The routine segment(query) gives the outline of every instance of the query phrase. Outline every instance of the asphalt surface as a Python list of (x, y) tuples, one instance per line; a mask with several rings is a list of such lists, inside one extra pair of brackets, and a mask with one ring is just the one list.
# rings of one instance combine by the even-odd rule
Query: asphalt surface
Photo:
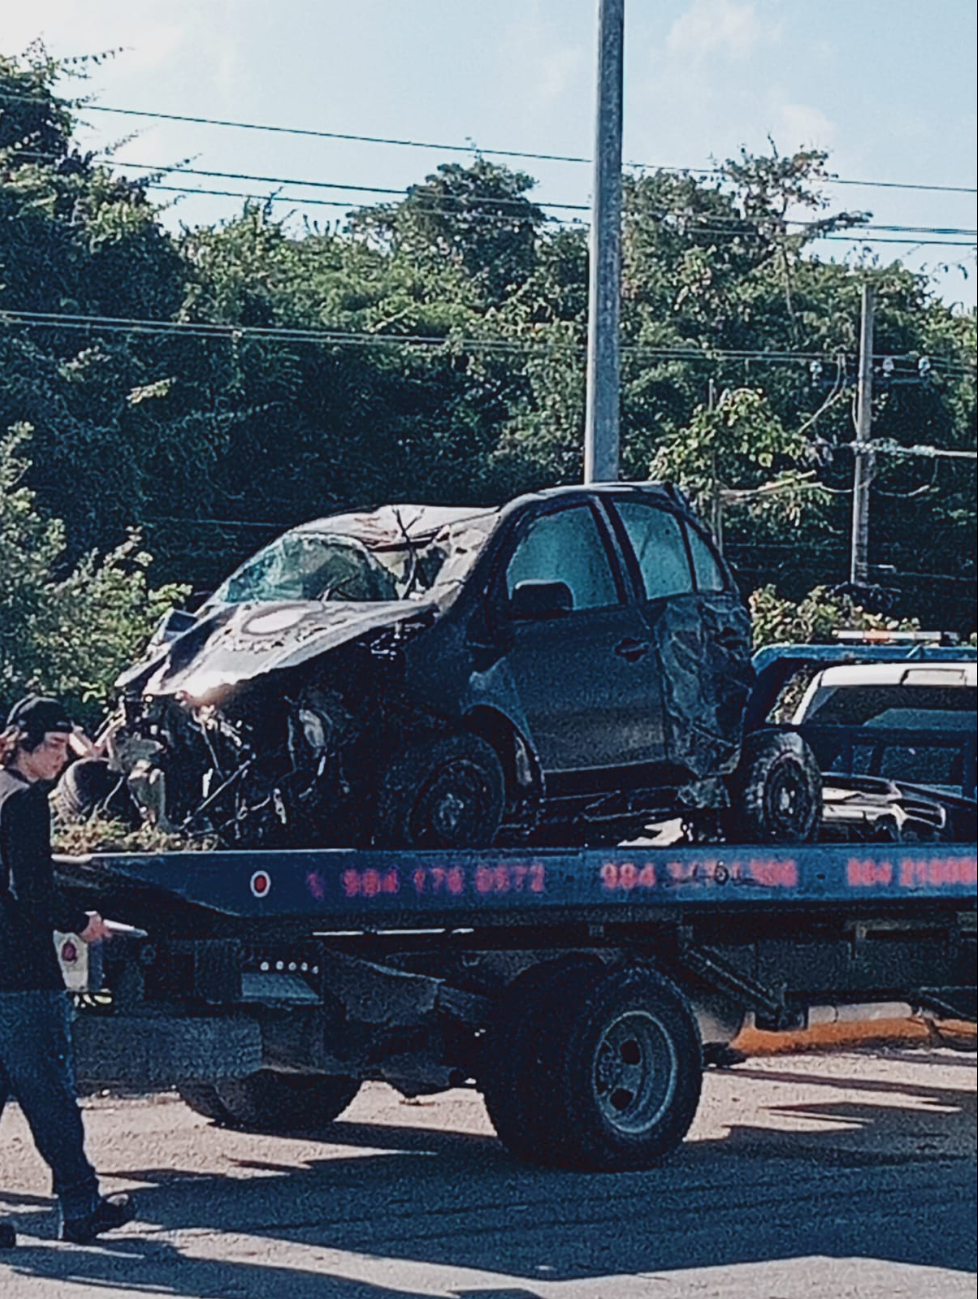
[(409, 1104), (381, 1085), (368, 1085), (326, 1139), (219, 1131), (170, 1095), (128, 1099), (100, 1096), (86, 1101), (89, 1147), (108, 1190), (129, 1189), (139, 1197), (140, 1221), (88, 1248), (57, 1243), (48, 1179), (17, 1109), (4, 1114), (1, 1136), (0, 1215), (13, 1219), (22, 1237), (17, 1249), (0, 1255), (0, 1299), (115, 1299), (119, 1296), (221, 1296), (227, 1299), (641, 1299), (799, 1299), (815, 1295), (864, 1299), (974, 1299), (976, 1258), (975, 1054), (903, 1047), (832, 1055), (781, 1056), (708, 1073), (703, 1103), (688, 1143), (660, 1170), (616, 1175), (579, 1175), (520, 1167), (495, 1143), (477, 1095), (464, 1091)]

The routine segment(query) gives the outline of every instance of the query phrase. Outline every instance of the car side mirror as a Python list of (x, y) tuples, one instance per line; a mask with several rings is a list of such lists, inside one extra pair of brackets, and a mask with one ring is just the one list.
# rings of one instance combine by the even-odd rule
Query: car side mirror
[(569, 587), (565, 582), (533, 581), (518, 582), (511, 596), (508, 605), (509, 617), (515, 620), (534, 621), (552, 619), (567, 615), (573, 608), (573, 597)]

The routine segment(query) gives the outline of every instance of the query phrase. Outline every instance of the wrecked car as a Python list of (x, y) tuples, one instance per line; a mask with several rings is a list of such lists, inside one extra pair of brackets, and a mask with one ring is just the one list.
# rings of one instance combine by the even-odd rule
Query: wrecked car
[(118, 707), (100, 740), (107, 757), (68, 769), (61, 807), (83, 813), (93, 796), (130, 798), (156, 823), (233, 846), (485, 846), (495, 842), (582, 843), (619, 840), (664, 813), (723, 818), (729, 834), (753, 840), (790, 841), (812, 836), (822, 802), (817, 765), (799, 736), (764, 730), (743, 741), (744, 711), (752, 680), (748, 616), (727, 567), (681, 493), (669, 484), (609, 484), (544, 490), (496, 508), (396, 505), (328, 517), (292, 529), (243, 563), (195, 614), (173, 611), (138, 662), (117, 680)]

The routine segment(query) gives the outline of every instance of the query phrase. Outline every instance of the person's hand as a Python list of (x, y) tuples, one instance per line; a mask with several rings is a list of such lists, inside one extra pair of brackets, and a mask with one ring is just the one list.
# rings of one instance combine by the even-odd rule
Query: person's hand
[(99, 758), (104, 756), (103, 746), (94, 742), (77, 724), (72, 729), (69, 739), (69, 747), (76, 757), (83, 758)]
[(79, 938), (86, 943), (96, 943), (111, 937), (111, 931), (101, 916), (95, 912), (88, 912), (89, 922), (83, 931), (79, 934)]

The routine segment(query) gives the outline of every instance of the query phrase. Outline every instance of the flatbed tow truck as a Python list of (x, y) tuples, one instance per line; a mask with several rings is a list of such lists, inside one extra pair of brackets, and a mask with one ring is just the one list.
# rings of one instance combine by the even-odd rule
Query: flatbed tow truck
[(750, 1014), (761, 1029), (804, 1028), (818, 1008), (897, 1004), (941, 1018), (975, 1019), (976, 846), (933, 844), (689, 847), (430, 853), (349, 850), (180, 853), (61, 860), (61, 880), (78, 897), (144, 931), (89, 950), (66, 936), (61, 955), (82, 1007), (76, 1025), (79, 1076), (88, 1087), (177, 1088), (190, 1105), (219, 1122), (273, 1131), (324, 1125), (342, 1113), (364, 1079), (384, 1079), (409, 1096), (468, 1084), (482, 1089), (496, 1132), (515, 1155), (548, 1164), (597, 1169), (643, 1167), (681, 1142), (697, 1110), (704, 1051), (729, 1041)]
[[(265, 1131), (322, 1129), (342, 1113), (365, 1079), (384, 1080), (409, 1097), (463, 1085), (481, 1089), (495, 1131), (514, 1156), (571, 1168), (612, 1170), (652, 1165), (681, 1143), (697, 1111), (704, 1063), (717, 1058), (745, 1024), (783, 1032), (838, 1018), (923, 1014), (934, 1019), (976, 1019), (976, 845), (945, 841), (750, 846), (742, 844), (455, 850), (303, 849), (113, 854), (58, 859), (60, 882), (78, 901), (122, 922), (112, 941), (90, 949), (69, 934), (58, 938), (62, 965), (79, 1007), (75, 1030), (78, 1072), (82, 1085), (148, 1091), (175, 1087), (189, 1105), (217, 1122)], [(794, 647), (759, 655), (752, 724), (761, 725), (790, 671), (826, 658), (825, 647)], [(950, 657), (938, 648), (920, 657)]]

